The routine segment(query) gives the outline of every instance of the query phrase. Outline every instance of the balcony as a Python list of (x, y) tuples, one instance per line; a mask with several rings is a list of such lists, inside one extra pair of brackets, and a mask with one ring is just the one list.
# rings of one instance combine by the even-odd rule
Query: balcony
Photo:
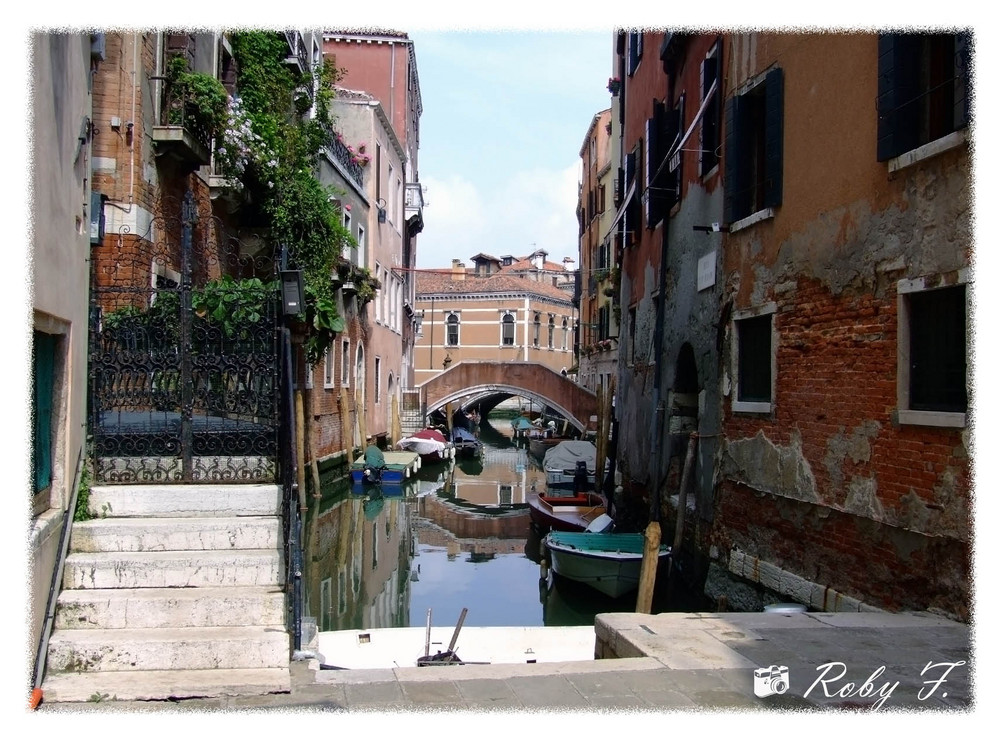
[(152, 127), (151, 137), (156, 146), (157, 155), (170, 157), (193, 169), (209, 164), (211, 160), (211, 133), (196, 113), (195, 108), (186, 99), (173, 95), (168, 88), (163, 95), (158, 124)]
[(410, 233), (415, 234), (420, 232), (423, 227), (423, 222), (422, 211), (424, 206), (423, 193), (423, 187), (418, 183), (407, 183), (405, 190), (404, 214)]
[(309, 61), (309, 55), (302, 34), (298, 31), (285, 31), (284, 33), (289, 49), (289, 53), (284, 62), (289, 65), (296, 74), (300, 76), (305, 74), (310, 70)]
[(345, 171), (351, 180), (356, 184), (358, 188), (363, 190), (363, 175), (362, 166), (356, 161), (354, 157), (339, 137), (334, 131), (330, 130), (327, 137), (326, 146), (332, 157)]

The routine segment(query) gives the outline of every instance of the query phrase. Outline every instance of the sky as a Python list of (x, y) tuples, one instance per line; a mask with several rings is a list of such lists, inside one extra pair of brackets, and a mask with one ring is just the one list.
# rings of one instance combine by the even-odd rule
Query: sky
[(425, 187), (424, 229), (417, 239), (417, 267), (449, 267), (453, 258), (468, 261), (475, 254), (526, 256), (539, 248), (547, 250), (549, 260), (561, 264), (565, 256), (579, 262), (576, 209), (580, 176), (580, 150), (594, 115), (611, 106), (606, 80), (612, 75), (613, 32), (610, 27), (605, 31), (417, 31), (410, 33), (415, 50), (423, 109), (420, 121), (419, 180)]

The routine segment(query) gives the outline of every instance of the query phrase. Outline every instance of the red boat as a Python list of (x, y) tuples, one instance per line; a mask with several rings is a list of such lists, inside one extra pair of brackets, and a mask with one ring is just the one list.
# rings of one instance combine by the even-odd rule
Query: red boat
[(540, 530), (583, 531), (596, 518), (606, 513), (605, 501), (601, 495), (591, 492), (584, 492), (576, 494), (554, 495), (547, 493), (540, 493), (533, 497), (528, 498), (531, 520)]

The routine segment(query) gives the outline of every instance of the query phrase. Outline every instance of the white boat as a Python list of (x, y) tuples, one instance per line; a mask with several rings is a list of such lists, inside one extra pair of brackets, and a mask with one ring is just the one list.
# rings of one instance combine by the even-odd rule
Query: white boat
[(547, 485), (551, 487), (567, 487), (576, 488), (576, 478), (578, 471), (582, 472), (584, 466), (586, 470), (586, 490), (593, 490), (595, 485), (596, 455), (596, 447), (592, 442), (581, 440), (565, 440), (550, 448), (545, 454), (543, 462)]
[[(514, 664), (589, 661), (594, 659), (596, 638), (593, 626), (546, 627), (542, 626), (521, 627), (464, 627), (454, 650), (463, 663)], [(317, 633), (319, 662), (327, 669), (392, 669), (402, 667), (416, 667), (421, 657), (447, 651), (450, 640), (454, 640), (454, 626), (433, 626), (429, 639), (424, 627), (382, 628), (363, 630), (324, 631)]]
[[(542, 541), (549, 553), (551, 569), (557, 575), (586, 584), (612, 598), (617, 598), (638, 588), (645, 542), (643, 533), (605, 533), (550, 531)], [(669, 558), (671, 549), (666, 545), (660, 545), (658, 564)]]
[(434, 429), (424, 429), (412, 435), (399, 440), (396, 445), (398, 449), (417, 453), (423, 460), (429, 462), (445, 460), (454, 457), (454, 444), (447, 441), (442, 433)]

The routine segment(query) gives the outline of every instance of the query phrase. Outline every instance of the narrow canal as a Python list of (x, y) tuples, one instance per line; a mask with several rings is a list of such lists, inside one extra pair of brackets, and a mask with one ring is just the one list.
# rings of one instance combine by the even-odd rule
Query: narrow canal
[[(479, 434), (484, 446), (481, 457), (426, 464), (404, 485), (377, 490), (352, 488), (348, 478), (321, 480), (322, 496), (310, 499), (304, 525), (305, 564), (303, 573), (304, 611), (321, 631), (423, 626), (430, 610), (434, 625), (455, 625), (463, 608), (467, 608), (466, 626), (555, 626), (592, 625), (598, 612), (635, 611), (636, 593), (612, 599), (582, 584), (551, 575), (541, 578), (539, 537), (530, 524), (528, 497), (545, 488), (545, 474), (522, 440), (513, 438), (509, 419), (491, 418), (484, 421)], [(653, 612), (703, 610), (705, 602), (689, 592), (673, 592), (669, 603), (659, 589), (654, 595)]]

